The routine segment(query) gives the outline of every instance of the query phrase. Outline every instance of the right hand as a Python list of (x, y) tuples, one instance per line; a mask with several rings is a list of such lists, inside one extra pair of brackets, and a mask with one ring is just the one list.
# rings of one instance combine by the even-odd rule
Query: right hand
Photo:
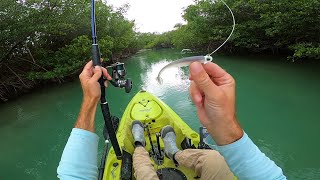
[[(101, 77), (102, 75), (108, 80), (112, 80), (112, 78), (108, 73), (106, 69), (100, 66), (97, 66), (93, 67), (93, 62), (89, 61), (85, 66), (79, 77), (81, 84), (83, 92), (83, 100), (86, 101), (94, 103), (92, 104), (97, 104), (99, 100), (101, 93), (100, 85), (98, 81)], [(105, 81), (105, 85), (107, 88), (107, 81)]]
[(207, 129), (215, 141), (219, 145), (226, 145), (235, 142), (243, 136), (243, 131), (238, 122), (235, 115), (236, 111), (235, 104), (235, 81), (232, 76), (216, 64), (210, 62), (204, 65), (198, 62), (195, 62), (190, 65), (190, 76), (191, 84), (189, 90), (190, 96), (196, 106), (198, 115), (200, 121)]

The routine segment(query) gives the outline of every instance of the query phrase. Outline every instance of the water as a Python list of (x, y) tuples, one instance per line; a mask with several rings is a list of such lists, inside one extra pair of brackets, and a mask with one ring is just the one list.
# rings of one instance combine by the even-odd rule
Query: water
[[(281, 167), (290, 179), (320, 179), (320, 146), (318, 138), (320, 134), (319, 107), (320, 78), (319, 74), (320, 64), (307, 65), (287, 63), (279, 57), (245, 57), (219, 56), (214, 58), (215, 61), (234, 76), (237, 82), (237, 109), (238, 118), (243, 128), (262, 150)], [(0, 135), (1, 139), (0, 162), (0, 179), (23, 179), (27, 180), (42, 179), (56, 179), (56, 169), (63, 149), (78, 113), (82, 97), (82, 92), (78, 82), (75, 82), (53, 87), (48, 87), (0, 106)], [(134, 82), (132, 93), (128, 94), (113, 87), (108, 88), (107, 94), (112, 114), (121, 116), (128, 102), (138, 90), (144, 89), (153, 93), (159, 97), (177, 112), (194, 130), (198, 131), (199, 124), (194, 107), (188, 95), (188, 70), (171, 69), (161, 74), (164, 82), (160, 87), (156, 81), (156, 77), (160, 69), (171, 59), (177, 59), (182, 56), (174, 50), (162, 50), (160, 51), (147, 51), (130, 58), (126, 63), (127, 74)], [(102, 116), (98, 108), (97, 119), (97, 132), (100, 136), (103, 124)], [(103, 141), (101, 135), (100, 144), (100, 153), (101, 155)]]

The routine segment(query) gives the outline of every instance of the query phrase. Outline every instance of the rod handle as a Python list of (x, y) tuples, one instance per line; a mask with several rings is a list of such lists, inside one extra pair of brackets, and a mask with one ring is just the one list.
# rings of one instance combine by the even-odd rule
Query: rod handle
[(101, 63), (100, 58), (101, 60), (100, 50), (98, 44), (92, 44), (92, 56), (93, 66), (101, 66)]
[(108, 103), (106, 102), (101, 104), (102, 113), (104, 118), (105, 125), (107, 130), (108, 131), (110, 140), (116, 155), (118, 159), (121, 159), (122, 157), (122, 153), (120, 148), (119, 145), (116, 135), (111, 118), (109, 107)]

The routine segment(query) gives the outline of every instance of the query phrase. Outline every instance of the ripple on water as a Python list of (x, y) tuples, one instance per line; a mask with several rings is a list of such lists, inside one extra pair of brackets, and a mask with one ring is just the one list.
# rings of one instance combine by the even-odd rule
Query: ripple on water
[(47, 165), (47, 163), (45, 163), (49, 160), (47, 158), (41, 159), (43, 160), (34, 160), (32, 163), (31, 167), (25, 167), (24, 163), (22, 162), (18, 162), (16, 165), (16, 167), (20, 169), (24, 169), (23, 172), (29, 176), (32, 176), (34, 180), (35, 179), (43, 179), (43, 178), (41, 174), (41, 169)]
[(33, 111), (25, 111), (23, 107), (19, 105), (18, 107), (17, 105), (17, 111), (16, 118), (15, 127), (24, 128), (28, 128), (30, 126), (34, 126), (38, 124), (39, 122), (39, 112)]
[(297, 180), (314, 180), (319, 179), (320, 175), (320, 168), (295, 168), (288, 171), (289, 176), (287, 177), (288, 179)]

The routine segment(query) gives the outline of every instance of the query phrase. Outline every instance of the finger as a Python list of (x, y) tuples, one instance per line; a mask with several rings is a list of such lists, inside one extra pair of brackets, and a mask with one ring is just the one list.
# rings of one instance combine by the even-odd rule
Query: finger
[(226, 72), (226, 71), (216, 64), (215, 63), (209, 62), (203, 66), (208, 75), (210, 75), (211, 78), (218, 86), (221, 85), (229, 83), (234, 82), (234, 80), (232, 76)]
[(197, 107), (201, 107), (203, 104), (203, 93), (197, 86), (194, 82), (191, 82), (190, 86), (189, 91), (190, 96), (193, 102)]
[(85, 66), (83, 69), (86, 70), (91, 70), (91, 69), (93, 65), (93, 63), (91, 59)]
[(190, 68), (190, 74), (193, 81), (201, 91), (203, 91), (205, 95), (208, 95), (215, 94), (218, 90), (217, 86), (213, 83), (211, 79), (203, 67), (201, 63), (197, 62), (195, 62), (191, 64), (189, 70)]
[(94, 73), (91, 79), (93, 81), (97, 81), (101, 78), (102, 74), (102, 71), (100, 66), (95, 66), (94, 69)]
[(108, 87), (108, 80), (104, 81), (104, 86), (107, 87)]
[(197, 108), (197, 112), (198, 116), (199, 119), (202, 124), (202, 125), (206, 126), (206, 125), (202, 123), (204, 122), (208, 122), (208, 120), (204, 106), (198, 106), (200, 107), (195, 107)]
[(198, 118), (199, 118), (201, 122), (203, 122), (207, 121), (206, 117), (207, 118), (204, 105), (204, 96), (203, 92), (197, 87), (197, 85), (193, 82), (192, 81), (189, 90), (190, 96), (193, 101), (195, 105), (197, 110)]
[(93, 73), (92, 69), (92, 65), (93, 65), (92, 61), (90, 61), (84, 66), (83, 70), (79, 76), (80, 79), (89, 78), (91, 78)]
[(193, 79), (190, 74), (189, 76), (189, 80), (192, 81)]
[(112, 80), (112, 77), (111, 77), (106, 69), (102, 67), (102, 71), (104, 78), (105, 76), (108, 80)]

